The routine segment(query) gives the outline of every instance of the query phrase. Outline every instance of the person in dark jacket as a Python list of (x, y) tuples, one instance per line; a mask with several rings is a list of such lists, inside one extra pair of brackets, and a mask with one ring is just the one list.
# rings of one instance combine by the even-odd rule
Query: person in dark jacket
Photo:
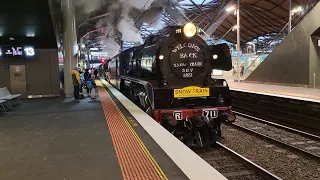
[(87, 90), (87, 92), (88, 96), (90, 92), (89, 91), (89, 90), (86, 85), (87, 83), (87, 81), (90, 76), (90, 74), (89, 69), (86, 69), (84, 75), (84, 81), (85, 87)]
[(77, 68), (76, 66), (72, 72), (72, 78), (74, 89), (74, 97), (77, 101), (78, 100), (80, 99), (79, 95), (80, 97), (79, 92), (81, 83), (79, 70), (78, 66)]
[(94, 71), (95, 78), (99, 77), (98, 76), (98, 70), (96, 68)]
[(84, 75), (84, 82), (85, 80), (86, 82), (89, 77), (89, 73), (90, 75), (89, 70), (90, 69), (86, 69)]

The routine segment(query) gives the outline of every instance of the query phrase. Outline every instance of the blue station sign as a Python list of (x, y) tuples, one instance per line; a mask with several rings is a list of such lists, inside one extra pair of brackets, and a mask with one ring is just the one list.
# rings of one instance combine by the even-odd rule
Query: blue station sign
[(35, 54), (35, 50), (33, 46), (0, 46), (0, 58), (34, 58)]

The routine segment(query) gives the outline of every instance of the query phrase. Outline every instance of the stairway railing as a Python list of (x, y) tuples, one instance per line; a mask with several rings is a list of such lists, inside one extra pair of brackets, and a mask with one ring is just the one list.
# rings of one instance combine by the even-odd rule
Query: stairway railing
[[(265, 46), (261, 52), (269, 52), (271, 53), (266, 53), (268, 54), (272, 53), (275, 48), (279, 45), (284, 38), (285, 37), (284, 32), (289, 23), (289, 21), (281, 30), (281, 31), (274, 36), (275, 37), (266, 42), (267, 46)], [(263, 53), (259, 53), (257, 57), (252, 61), (250, 65), (245, 68), (244, 71), (243, 75), (241, 78), (241, 80), (243, 80), (247, 78), (261, 63), (260, 63), (257, 65), (256, 61), (260, 58)], [(312, 8), (319, 2), (319, 0), (315, 0), (310, 4), (308, 5), (304, 11), (304, 13), (302, 13), (294, 20), (297, 22), (299, 22), (305, 15), (309, 13)], [(272, 41), (273, 42), (277, 42), (275, 45), (271, 46)], [(288, 32), (287, 36), (289, 34)], [(271, 52), (270, 51), (271, 49)], [(253, 67), (255, 68), (252, 68)]]

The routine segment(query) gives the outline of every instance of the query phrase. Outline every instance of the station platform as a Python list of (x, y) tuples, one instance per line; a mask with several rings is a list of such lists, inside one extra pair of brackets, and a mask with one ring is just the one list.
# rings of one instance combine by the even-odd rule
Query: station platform
[(0, 114), (0, 179), (13, 180), (21, 179), (28, 180), (54, 180), (58, 179), (67, 180), (97, 180), (108, 179), (113, 180), (128, 179), (151, 179), (171, 179), (175, 180), (192, 179), (203, 180), (210, 179), (221, 180), (227, 179), (158, 124), (119, 92), (104, 81), (97, 81), (99, 98), (95, 101), (88, 98), (77, 101), (72, 98), (51, 98), (23, 100), (23, 104), (15, 106), (11, 111)]
[(320, 103), (320, 89), (314, 89), (301, 87), (283, 86), (279, 85), (261, 84), (256, 83), (238, 82), (234, 82), (233, 80), (229, 80), (228, 83), (230, 90), (246, 92), (258, 94), (274, 96), (279, 97), (292, 99)]

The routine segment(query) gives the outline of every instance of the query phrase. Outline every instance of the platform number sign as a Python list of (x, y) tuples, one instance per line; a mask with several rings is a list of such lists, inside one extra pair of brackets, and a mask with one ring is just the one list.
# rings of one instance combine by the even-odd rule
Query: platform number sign
[(33, 46), (1, 46), (0, 49), (0, 57), (3, 58), (34, 58), (35, 54), (35, 50)]
[(202, 115), (205, 117), (210, 118), (214, 118), (218, 117), (218, 111), (214, 109), (209, 109), (207, 110), (202, 110)]
[(182, 114), (182, 112), (180, 111), (176, 111), (172, 113), (174, 114), (173, 115), (176, 120), (182, 120), (183, 119)]

